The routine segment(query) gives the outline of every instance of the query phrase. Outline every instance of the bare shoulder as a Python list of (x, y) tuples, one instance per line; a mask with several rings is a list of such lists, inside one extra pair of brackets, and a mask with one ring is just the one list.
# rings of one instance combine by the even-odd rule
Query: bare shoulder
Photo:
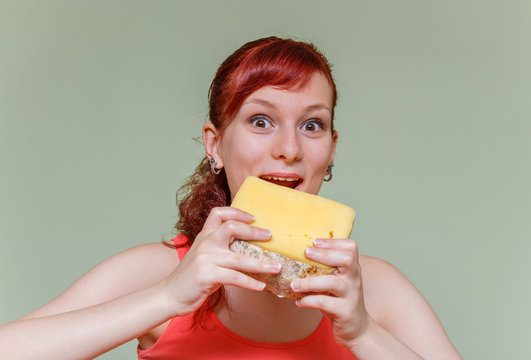
[(370, 256), (360, 254), (359, 256), (365, 301), (368, 310), (378, 323), (385, 323), (400, 305), (404, 301), (410, 301), (414, 298), (416, 302), (421, 302), (425, 306), (429, 306), (425, 299), (407, 277), (396, 267), (390, 263), (382, 259)]
[(401, 341), (426, 358), (461, 358), (451, 342), (434, 310), (420, 292), (406, 276), (397, 267), (386, 261), (378, 258), (359, 254), (359, 260), (361, 271), (365, 304), (368, 312), (379, 325), (388, 331)]
[(376, 291), (383, 292), (400, 289), (407, 290), (407, 289), (412, 290), (413, 285), (401, 271), (392, 264), (385, 260), (375, 257), (359, 254), (359, 261), (362, 273), (362, 278), (364, 282), (364, 291)]
[(53, 300), (20, 319), (25, 319), (46, 316), (87, 307), (105, 302), (155, 284), (171, 273), (180, 262), (176, 251), (160, 242), (145, 244), (133, 247), (112, 256), (99, 263), (83, 275)]

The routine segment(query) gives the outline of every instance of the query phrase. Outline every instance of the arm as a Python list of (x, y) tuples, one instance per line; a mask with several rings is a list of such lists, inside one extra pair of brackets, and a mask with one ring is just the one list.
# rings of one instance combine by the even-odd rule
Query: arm
[(389, 263), (380, 259), (366, 256), (361, 256), (360, 261), (362, 272), (363, 286), (366, 308), (371, 317), (370, 327), (361, 338), (353, 347), (357, 353), (365, 353), (378, 354), (377, 357), (387, 358), (394, 354), (394, 358), (401, 358), (408, 359), (406, 349), (412, 351), (426, 359), (462, 359), (450, 340), (435, 312), (422, 295), (403, 273)]
[(298, 280), (296, 286), (300, 292), (328, 292), (332, 295), (310, 294), (301, 299), (299, 306), (320, 309), (331, 320), (335, 337), (342, 344), (351, 350), (358, 359), (380, 359), (384, 358), (403, 359), (462, 359), (452, 345), (435, 313), (419, 292), (400, 271), (388, 263), (378, 259), (358, 255), (356, 243), (349, 239), (324, 239), (315, 244), (316, 249), (306, 255), (313, 260), (337, 267), (340, 274)]
[(167, 320), (170, 316), (170, 310), (165, 300), (161, 297), (156, 285), (112, 300), (107, 302), (82, 309), (50, 316), (12, 322), (0, 328), (0, 357), (8, 359), (35, 359), (38, 355), (39, 359), (91, 359), (134, 338)]
[(45, 359), (69, 358), (81, 359), (92, 358), (144, 333), (174, 316), (183, 316), (193, 312), (215, 291), (224, 284), (260, 291), (266, 285), (243, 273), (249, 272), (278, 273), (281, 268), (269, 262), (233, 253), (229, 248), (230, 242), (236, 238), (244, 240), (264, 241), (269, 239), (272, 234), (247, 224), (254, 218), (241, 210), (226, 207), (214, 209), (207, 219), (203, 228), (181, 263), (171, 257), (176, 257), (175, 250), (165, 249), (173, 252), (173, 256), (156, 255), (132, 250), (116, 256), (102, 263), (85, 275), (55, 300), (21, 319), (0, 327), (0, 359), (34, 359), (38, 357)]
[(52, 359), (73, 357), (81, 359), (92, 358), (136, 337), (168, 319), (171, 313), (163, 297), (159, 282), (173, 270), (178, 262), (175, 251), (160, 244), (148, 244), (133, 248), (111, 257), (95, 267), (79, 279), (60, 295), (49, 303), (20, 319), (0, 327), (0, 358), (22, 359), (39, 357)]

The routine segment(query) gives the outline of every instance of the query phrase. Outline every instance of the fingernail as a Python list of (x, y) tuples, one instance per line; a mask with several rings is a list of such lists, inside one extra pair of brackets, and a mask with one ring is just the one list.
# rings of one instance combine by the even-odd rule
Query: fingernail
[(292, 281), (290, 285), (292, 289), (292, 290), (297, 291), (300, 289), (300, 285), (298, 281)]
[(311, 247), (307, 247), (305, 251), (307, 256), (315, 256), (317, 254), (317, 250), (315, 248)]
[(265, 229), (261, 229), (261, 233), (264, 237), (269, 238), (273, 235), (272, 234), (270, 230)]
[(296, 306), (300, 306), (301, 302), (300, 298), (299, 300), (298, 298), (295, 302)]
[(266, 284), (262, 282), (260, 282), (257, 286), (258, 290), (264, 290), (264, 289), (266, 286)]
[(280, 271), (282, 266), (281, 263), (275, 262), (268, 262), (266, 265), (266, 269), (269, 271), (276, 271), (274, 272)]
[(313, 244), (316, 246), (320, 246), (325, 244), (325, 240), (320, 238), (317, 238), (313, 239)]

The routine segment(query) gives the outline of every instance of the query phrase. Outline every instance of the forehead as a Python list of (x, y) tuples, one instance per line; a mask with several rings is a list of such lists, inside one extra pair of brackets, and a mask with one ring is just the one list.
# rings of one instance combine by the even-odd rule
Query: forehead
[(302, 105), (306, 107), (316, 105), (323, 105), (332, 114), (333, 100), (333, 91), (326, 77), (319, 73), (314, 73), (309, 81), (303, 86), (288, 89), (281, 87), (268, 85), (260, 88), (247, 97), (241, 106), (243, 107), (249, 104), (260, 103), (261, 100), (265, 100), (270, 103), (281, 105)]

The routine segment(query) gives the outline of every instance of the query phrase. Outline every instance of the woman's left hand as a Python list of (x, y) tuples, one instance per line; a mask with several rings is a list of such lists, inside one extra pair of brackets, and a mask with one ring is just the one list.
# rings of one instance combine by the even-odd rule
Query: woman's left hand
[(337, 341), (349, 348), (367, 331), (373, 321), (366, 309), (364, 301), (362, 281), (356, 241), (350, 239), (330, 238), (332, 239), (314, 239), (314, 247), (306, 248), (306, 255), (309, 259), (338, 268), (338, 273), (334, 275), (327, 275), (297, 279), (292, 283), (292, 287), (295, 292), (310, 293), (296, 302), (298, 307), (320, 309), (329, 319), (333, 326), (333, 332)]

